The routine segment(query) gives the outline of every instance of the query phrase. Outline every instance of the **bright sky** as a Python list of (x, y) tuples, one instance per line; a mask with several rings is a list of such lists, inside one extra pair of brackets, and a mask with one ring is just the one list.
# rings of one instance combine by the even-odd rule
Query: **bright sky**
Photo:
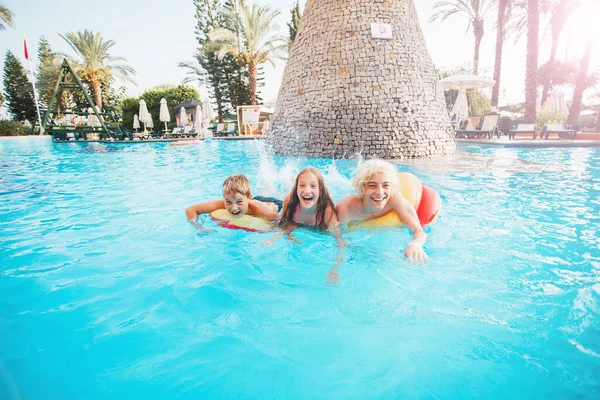
[[(102, 32), (105, 38), (115, 40), (112, 55), (125, 56), (129, 65), (137, 71), (135, 78), (137, 86), (126, 84), (128, 95), (135, 96), (152, 87), (165, 84), (179, 84), (186, 72), (177, 67), (178, 62), (191, 60), (196, 48), (194, 8), (192, 0), (107, 0), (100, 1), (62, 0), (47, 1), (31, 0), (0, 0), (2, 4), (15, 14), (14, 27), (0, 32), (0, 61), (3, 66), (6, 50), (10, 50), (24, 62), (23, 47), (23, 31), (27, 32), (30, 53), (37, 57), (37, 42), (43, 34), (55, 51), (74, 54), (58, 33), (88, 29)], [(417, 10), (430, 54), (436, 66), (441, 69), (452, 69), (459, 66), (467, 66), (472, 64), (474, 39), (470, 29), (467, 33), (467, 20), (457, 16), (452, 16), (444, 22), (427, 22), (432, 13), (432, 6), (435, 0), (415, 0)], [(525, 51), (525, 36), (521, 41), (515, 45), (511, 38), (505, 45), (500, 104), (524, 101)], [(563, 33), (557, 56), (560, 60), (566, 57), (579, 59), (582, 55), (586, 32), (582, 29), (596, 14), (588, 11), (575, 16), (575, 27)], [(489, 14), (480, 54), (480, 75), (493, 76), (496, 10)], [(276, 98), (285, 63), (279, 62), (275, 69), (269, 66), (265, 68), (266, 85), (262, 90), (262, 98), (266, 101)], [(277, 21), (281, 34), (287, 36), (287, 24), (295, 0), (256, 0), (261, 4), (280, 10), (281, 14)], [(548, 32), (540, 52), (540, 64), (548, 59), (550, 36)], [(590, 70), (600, 67), (600, 50), (594, 51)], [(596, 46), (599, 50), (600, 37), (596, 37)], [(201, 95), (206, 96), (206, 90), (200, 88)], [(306, 0), (301, 0), (302, 9)]]

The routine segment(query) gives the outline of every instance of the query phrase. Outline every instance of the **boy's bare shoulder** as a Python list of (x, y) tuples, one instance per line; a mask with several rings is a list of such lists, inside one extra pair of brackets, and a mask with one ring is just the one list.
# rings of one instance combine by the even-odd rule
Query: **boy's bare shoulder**
[(349, 195), (344, 198), (337, 203), (336, 208), (337, 209), (347, 209), (351, 208), (356, 207), (356, 205), (360, 203), (360, 199), (357, 196), (353, 195)]

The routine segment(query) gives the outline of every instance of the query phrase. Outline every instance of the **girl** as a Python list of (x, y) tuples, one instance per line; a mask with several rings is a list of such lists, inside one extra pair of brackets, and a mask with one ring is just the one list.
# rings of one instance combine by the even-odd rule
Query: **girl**
[(341, 251), (345, 245), (345, 243), (341, 236), (340, 224), (335, 210), (335, 206), (325, 186), (322, 174), (316, 168), (308, 167), (302, 170), (298, 175), (291, 193), (286, 196), (283, 203), (282, 216), (279, 224), (284, 230), (263, 244), (271, 244), (280, 237), (285, 235), (289, 235), (290, 239), (294, 240), (290, 232), (299, 227), (303, 227), (320, 230), (322, 232), (329, 230), (335, 237)]

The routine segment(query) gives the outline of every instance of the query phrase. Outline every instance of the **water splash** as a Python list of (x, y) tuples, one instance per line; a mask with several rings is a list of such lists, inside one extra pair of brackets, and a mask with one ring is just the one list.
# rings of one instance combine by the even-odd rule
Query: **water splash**
[[(326, 187), (333, 193), (350, 193), (352, 190), (351, 179), (340, 170), (345, 168), (338, 165), (338, 161), (349, 163), (348, 160), (331, 160), (323, 159), (315, 162), (304, 159), (290, 158), (278, 163), (278, 159), (270, 154), (264, 147), (258, 147), (257, 151), (260, 155), (259, 168), (259, 172), (256, 178), (255, 187), (255, 194), (271, 196), (283, 199), (290, 191), (299, 172), (304, 168), (310, 165), (317, 167), (323, 175)], [(350, 162), (348, 171), (355, 169), (354, 162)]]

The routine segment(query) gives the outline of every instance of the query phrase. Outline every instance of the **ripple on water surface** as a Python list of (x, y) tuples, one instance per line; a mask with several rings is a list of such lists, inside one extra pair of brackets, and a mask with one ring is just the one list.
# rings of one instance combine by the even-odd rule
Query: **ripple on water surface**
[(186, 223), (183, 211), (188, 204), (219, 197), (222, 180), (236, 171), (250, 176), (254, 195), (284, 196), (300, 168), (310, 164), (320, 168), (336, 201), (351, 192), (350, 178), (357, 160), (295, 159), (268, 156), (260, 142), (205, 142), (195, 146), (170, 147), (165, 144), (56, 144), (40, 141), (0, 141), (0, 323), (0, 398), (282, 398), (598, 398), (600, 387), (600, 234), (600, 151), (593, 149), (504, 149), (467, 146), (459, 156), (402, 162), (399, 169), (416, 173), (424, 183), (437, 189), (443, 200), (443, 213), (428, 230), (428, 266), (409, 266), (400, 255), (411, 235), (405, 230), (349, 232), (339, 285), (328, 286), (325, 275), (336, 264), (336, 244), (331, 236), (302, 231), (295, 234), (301, 244), (280, 240), (267, 248), (261, 244), (270, 235), (222, 229), (207, 219), (204, 223), (213, 233), (197, 233)]

